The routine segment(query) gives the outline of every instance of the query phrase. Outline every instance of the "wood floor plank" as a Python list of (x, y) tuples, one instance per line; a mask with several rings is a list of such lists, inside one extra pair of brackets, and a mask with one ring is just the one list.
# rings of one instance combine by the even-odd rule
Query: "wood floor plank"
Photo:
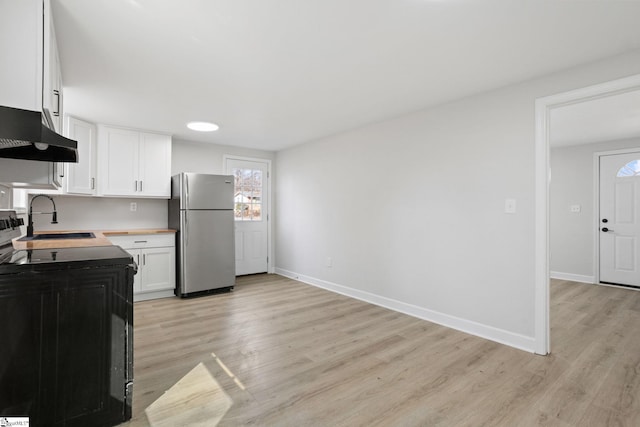
[[(123, 427), (152, 427), (144, 412), (150, 407), (162, 417), (164, 425), (184, 425), (208, 415), (219, 426), (516, 426), (635, 426), (640, 418), (640, 328), (640, 291), (554, 280), (551, 287), (551, 326), (552, 354), (544, 358), (275, 275), (239, 277), (234, 292), (184, 300), (173, 298), (135, 303), (134, 418)], [(228, 396), (232, 406), (207, 401), (200, 396)]]

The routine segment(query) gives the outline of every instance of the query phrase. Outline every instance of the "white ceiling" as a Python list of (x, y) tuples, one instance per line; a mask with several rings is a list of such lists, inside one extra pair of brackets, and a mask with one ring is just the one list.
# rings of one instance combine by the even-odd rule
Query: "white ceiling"
[[(516, 1), (444, 0), (52, 0), (64, 80), (66, 112), (91, 121), (173, 133), (175, 138), (263, 149), (276, 150), (438, 104), (640, 48), (640, 1), (522, 0)], [(187, 129), (185, 123), (192, 120), (211, 120), (222, 127), (216, 132), (202, 135)]]
[(640, 137), (640, 90), (592, 100), (558, 108), (551, 110), (550, 135), (551, 145), (555, 147), (585, 144), (623, 139)]

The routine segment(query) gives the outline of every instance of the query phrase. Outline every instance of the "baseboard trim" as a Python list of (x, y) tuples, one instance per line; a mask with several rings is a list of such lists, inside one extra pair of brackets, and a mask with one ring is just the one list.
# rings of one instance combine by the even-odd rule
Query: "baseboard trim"
[(534, 353), (535, 347), (535, 341), (534, 337), (525, 336), (501, 329), (446, 314), (414, 305), (334, 283), (275, 267), (275, 273), (301, 282), (379, 306), (467, 333), (529, 352)]
[(144, 301), (154, 299), (164, 298), (175, 297), (174, 288), (169, 290), (151, 292), (134, 294), (134, 302)]
[(553, 279), (572, 281), (576, 282), (592, 284), (596, 283), (594, 276), (580, 275), (569, 273), (565, 273), (561, 272), (551, 271), (549, 276)]

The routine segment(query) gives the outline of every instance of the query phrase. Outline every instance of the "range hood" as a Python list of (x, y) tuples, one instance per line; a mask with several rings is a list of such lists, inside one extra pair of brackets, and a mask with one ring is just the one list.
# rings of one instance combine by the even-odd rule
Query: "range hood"
[(0, 158), (7, 158), (54, 162), (77, 162), (77, 142), (59, 135), (48, 127), (41, 112), (13, 108), (0, 105)]

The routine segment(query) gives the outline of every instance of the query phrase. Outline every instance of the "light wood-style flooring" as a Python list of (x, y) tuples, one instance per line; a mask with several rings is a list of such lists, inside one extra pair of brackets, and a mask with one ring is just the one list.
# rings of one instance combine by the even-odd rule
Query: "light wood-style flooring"
[(551, 288), (552, 354), (544, 358), (275, 275), (259, 275), (239, 278), (234, 293), (183, 300), (173, 298), (135, 303), (135, 351), (134, 418), (125, 426), (363, 426), (640, 426), (640, 291), (553, 280)]

